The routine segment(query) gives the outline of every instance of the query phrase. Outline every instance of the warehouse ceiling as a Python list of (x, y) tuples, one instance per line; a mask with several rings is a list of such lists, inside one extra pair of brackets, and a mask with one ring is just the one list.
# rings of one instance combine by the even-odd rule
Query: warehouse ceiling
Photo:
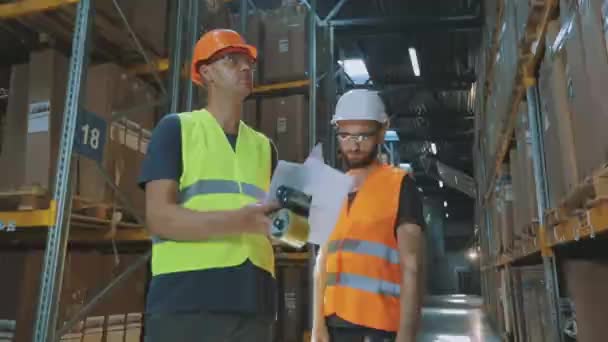
[[(450, 204), (445, 210), (452, 221), (473, 221), (473, 200), (456, 190), (439, 186), (438, 179), (425, 175), (419, 158), (430, 155), (448, 165), (473, 175), (472, 149), (474, 121), (472, 110), (473, 96), (471, 90), (477, 76), (476, 61), (481, 42), (481, 0), (317, 0), (319, 19), (326, 18), (338, 3), (342, 4), (332, 21), (336, 34), (336, 54), (338, 59), (362, 59), (371, 81), (365, 83), (348, 85), (347, 88), (366, 87), (380, 90), (392, 118), (392, 125), (401, 138), (399, 152), (402, 162), (410, 162), (415, 169), (417, 181), (426, 196), (441, 203), (445, 200)], [(64, 6), (56, 10), (0, 22), (0, 45), (6, 47), (0, 55), (0, 66), (27, 61), (30, 50), (38, 46), (53, 45), (69, 50), (76, 6)], [(111, 0), (96, 0), (96, 9), (93, 59), (112, 59), (124, 65), (143, 62)], [(208, 12), (203, 18), (203, 28), (215, 27), (214, 20), (223, 22), (230, 9), (236, 14), (240, 1), (232, 1), (228, 11)], [(167, 57), (169, 51), (149, 41), (141, 40), (142, 45), (151, 58)], [(248, 2), (259, 9), (275, 8), (288, 0), (252, 0)], [(117, 0), (127, 13), (130, 1), (150, 1), (150, 8), (167, 3), (162, 0)], [(416, 75), (412, 62), (411, 49), (415, 50), (420, 73)], [(224, 0), (204, 0), (205, 3), (218, 3)], [(310, 0), (290, 0), (307, 4)], [(433, 155), (432, 143), (436, 148), (437, 155)]]
[[(473, 95), (471, 91), (477, 72), (475, 68), (477, 55), (481, 42), (481, 0), (427, 0), (423, 1), (385, 0), (347, 0), (334, 19), (337, 46), (340, 59), (363, 59), (371, 81), (364, 85), (356, 84), (349, 87), (364, 87), (380, 90), (392, 119), (392, 126), (400, 135), (400, 159), (413, 165), (418, 183), (426, 197), (439, 203), (447, 202), (448, 206), (443, 209), (451, 221), (463, 221), (472, 223), (474, 202), (470, 197), (445, 185), (441, 187), (437, 178), (425, 174), (420, 158), (426, 156), (431, 156), (453, 167), (473, 176), (472, 145), (474, 136)], [(325, 18), (340, 0), (318, 1), (320, 18)], [(414, 48), (420, 74), (416, 75), (410, 51)]]

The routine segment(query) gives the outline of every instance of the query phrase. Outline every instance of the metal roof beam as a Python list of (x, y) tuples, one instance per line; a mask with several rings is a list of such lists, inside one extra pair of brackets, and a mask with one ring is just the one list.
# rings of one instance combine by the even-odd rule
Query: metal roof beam
[(368, 35), (369, 34), (374, 34), (391, 33), (403, 31), (476, 31), (481, 29), (483, 25), (483, 21), (481, 15), (464, 15), (462, 16), (437, 17), (399, 16), (377, 17), (332, 20), (328, 23), (336, 29), (336, 34), (345, 33)]
[(476, 76), (471, 76), (465, 75), (461, 77), (447, 77), (443, 78), (435, 77), (431, 79), (420, 77), (406, 79), (392, 80), (388, 80), (384, 81), (375, 79), (373, 75), (370, 75), (373, 83), (372, 85), (351, 85), (351, 88), (356, 89), (369, 89), (380, 90), (386, 93), (390, 93), (397, 92), (414, 88), (424, 88), (431, 89), (435, 91), (467, 91), (471, 89), (471, 85), (476, 81)]

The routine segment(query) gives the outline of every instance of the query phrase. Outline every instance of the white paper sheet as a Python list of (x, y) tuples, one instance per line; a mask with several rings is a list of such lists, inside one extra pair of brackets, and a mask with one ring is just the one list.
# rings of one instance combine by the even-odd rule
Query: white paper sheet
[(275, 170), (267, 197), (265, 201), (276, 200), (276, 189), (282, 185), (294, 188), (312, 196), (311, 210), (308, 220), (311, 230), (309, 242), (315, 244), (323, 244), (327, 241), (337, 222), (343, 204), (347, 197), (348, 193), (353, 186), (353, 178), (325, 164), (323, 160), (322, 146), (318, 144), (303, 164), (279, 161)]

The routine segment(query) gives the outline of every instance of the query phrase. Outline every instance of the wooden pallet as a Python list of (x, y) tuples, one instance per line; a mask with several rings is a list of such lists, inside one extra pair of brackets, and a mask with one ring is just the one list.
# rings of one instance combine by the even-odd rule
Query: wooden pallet
[(23, 187), (16, 190), (0, 192), (0, 211), (14, 211), (29, 210), (46, 209), (49, 207), (50, 195), (46, 189), (38, 186), (33, 186), (29, 187)]
[(108, 203), (98, 202), (89, 200), (85, 198), (78, 196), (74, 196), (73, 200), (72, 209), (73, 214), (78, 214), (99, 219), (110, 220), (116, 211), (121, 211), (120, 209)]
[(608, 165), (601, 168), (579, 185), (561, 202), (559, 207), (548, 211), (545, 216), (549, 231), (547, 236), (549, 245), (553, 246), (586, 238), (593, 238), (598, 234), (608, 230)]
[(601, 168), (579, 185), (560, 203), (560, 208), (567, 213), (580, 209), (588, 209), (594, 206), (599, 201), (608, 199), (608, 164)]

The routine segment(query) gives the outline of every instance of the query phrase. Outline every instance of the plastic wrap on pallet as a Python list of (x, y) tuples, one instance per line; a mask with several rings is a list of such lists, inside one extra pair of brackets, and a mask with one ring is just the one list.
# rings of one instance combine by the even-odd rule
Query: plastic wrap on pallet
[(602, 44), (605, 40), (601, 15), (601, 3), (597, 0), (593, 1), (583, 0), (578, 1), (562, 0), (560, 4), (562, 28), (554, 47), (561, 47), (565, 49), (567, 63), (566, 72), (570, 109), (574, 118), (572, 122), (577, 159), (577, 164), (580, 170), (579, 181), (583, 181), (585, 177), (589, 176), (608, 159), (608, 140), (600, 138), (605, 136), (605, 129), (608, 125), (608, 104), (605, 100), (605, 90), (608, 86), (608, 56)]
[(493, 168), (495, 161), (495, 157), (497, 149), (497, 141), (499, 134), (499, 129), (497, 123), (497, 109), (498, 111), (497, 100), (499, 87), (494, 83), (492, 91), (486, 103), (485, 112), (483, 118), (483, 126), (482, 145), (484, 149), (486, 164), (489, 170)]
[[(519, 156), (519, 175), (521, 179), (521, 198), (522, 212), (524, 220), (524, 227), (528, 226), (533, 222), (538, 220), (538, 210), (536, 192), (536, 184), (534, 174), (532, 155), (532, 146), (531, 135), (528, 118), (527, 102), (520, 103), (520, 110), (518, 114), (518, 121), (516, 129), (517, 143), (517, 148)], [(525, 236), (525, 233), (520, 236)]]
[(526, 0), (516, 0), (514, 1), (509, 1), (514, 4), (515, 8), (516, 25), (517, 37), (517, 41), (521, 42), (525, 34), (528, 18), (530, 14), (530, 1)]
[(511, 96), (513, 91), (515, 79), (517, 75), (518, 55), (518, 49), (516, 31), (516, 16), (514, 2), (508, 0), (505, 4), (502, 27), (500, 29), (500, 46), (497, 57), (497, 64), (495, 70), (494, 82), (500, 87), (498, 92), (497, 103), (499, 119), (499, 124), (501, 129), (505, 127), (508, 115), (510, 111)]
[(501, 178), (498, 183), (498, 198), (497, 205), (500, 215), (501, 225), (501, 249), (503, 253), (509, 251), (512, 244), (513, 232), (513, 193), (511, 176), (507, 166), (505, 169)]
[(567, 98), (567, 90), (563, 50), (553, 51), (553, 46), (558, 36), (560, 27), (558, 21), (553, 21), (548, 24), (546, 40), (547, 51), (540, 70), (539, 81), (543, 120), (542, 120), (546, 167), (548, 175), (549, 207), (553, 208), (557, 207), (562, 199), (573, 190), (574, 186), (578, 183), (578, 171), (572, 127), (572, 117)]
[(488, 47), (490, 47), (494, 37), (495, 30), (498, 24), (497, 22), (498, 18), (498, 12), (500, 4), (504, 0), (487, 0), (484, 5), (486, 22), (485, 29), (487, 39), (486, 42)]
[[(521, 230), (524, 225), (524, 215), (522, 210), (523, 204), (521, 187), (522, 181), (520, 174), (519, 151), (513, 148), (510, 153), (510, 172), (512, 185), (513, 207), (514, 222), (513, 223), (513, 239), (521, 235)], [(513, 241), (512, 246), (515, 246), (515, 241)]]

